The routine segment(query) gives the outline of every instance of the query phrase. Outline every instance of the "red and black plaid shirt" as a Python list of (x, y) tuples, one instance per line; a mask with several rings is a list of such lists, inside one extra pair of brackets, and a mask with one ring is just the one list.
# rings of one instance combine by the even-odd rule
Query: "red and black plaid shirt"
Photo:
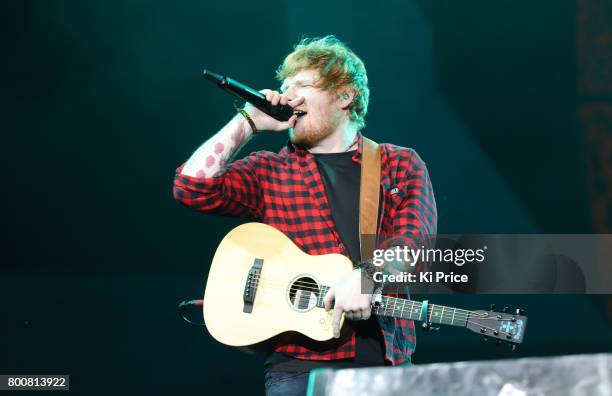
[[(240, 217), (269, 224), (283, 232), (305, 252), (314, 255), (340, 253), (348, 256), (348, 251), (341, 241), (333, 220), (322, 180), (312, 153), (289, 144), (278, 153), (258, 151), (230, 164), (221, 176), (201, 179), (180, 174), (183, 166), (178, 168), (174, 182), (174, 197), (181, 203), (195, 210), (210, 213)], [(380, 144), (382, 169), (381, 174), (381, 185), (383, 193), (382, 211), (378, 235), (405, 236), (422, 240), (436, 233), (437, 211), (433, 192), (425, 164), (414, 150), (390, 144)], [(378, 316), (385, 345), (385, 356), (394, 366), (410, 359), (416, 344), (414, 322), (409, 320)], [(274, 350), (302, 359), (317, 360), (331, 360), (355, 357), (355, 334), (348, 338), (330, 341), (311, 348), (295, 339), (284, 339)], [(358, 133), (358, 149), (352, 159), (357, 163), (361, 164), (362, 136)]]

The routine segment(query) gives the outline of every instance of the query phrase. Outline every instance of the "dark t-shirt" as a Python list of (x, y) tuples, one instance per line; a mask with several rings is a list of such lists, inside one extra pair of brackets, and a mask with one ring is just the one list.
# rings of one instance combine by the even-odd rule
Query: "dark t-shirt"
[[(352, 160), (355, 151), (340, 153), (313, 154), (323, 181), (334, 221), (341, 240), (347, 249), (353, 263), (358, 264), (360, 260), (359, 233), (359, 197), (361, 166)], [(326, 367), (344, 368), (385, 365), (384, 348), (380, 327), (376, 318), (372, 315), (367, 321), (345, 321), (348, 325), (352, 327), (356, 335), (356, 357), (352, 359), (344, 359), (328, 361), (303, 360), (279, 353), (273, 352), (268, 356), (265, 365), (267, 371), (309, 371), (315, 368)]]

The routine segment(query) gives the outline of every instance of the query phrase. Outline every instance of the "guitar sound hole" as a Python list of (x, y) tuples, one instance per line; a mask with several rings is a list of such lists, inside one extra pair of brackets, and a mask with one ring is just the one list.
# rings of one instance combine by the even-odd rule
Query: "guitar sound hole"
[(316, 307), (319, 293), (319, 289), (318, 285), (314, 279), (309, 277), (300, 277), (293, 281), (289, 289), (289, 301), (292, 307), (293, 308), (299, 311), (307, 311), (315, 307)]

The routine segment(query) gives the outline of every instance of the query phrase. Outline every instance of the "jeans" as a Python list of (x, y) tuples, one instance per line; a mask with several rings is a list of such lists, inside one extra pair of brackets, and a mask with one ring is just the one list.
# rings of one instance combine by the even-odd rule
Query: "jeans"
[(309, 376), (309, 372), (293, 372), (273, 371), (265, 373), (265, 392), (266, 396), (305, 396), (307, 391), (308, 382)]

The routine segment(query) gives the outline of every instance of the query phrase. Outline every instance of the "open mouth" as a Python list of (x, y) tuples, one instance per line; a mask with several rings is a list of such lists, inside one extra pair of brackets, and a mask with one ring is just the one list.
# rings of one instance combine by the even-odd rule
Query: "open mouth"
[(294, 113), (298, 118), (302, 117), (308, 113), (302, 110), (295, 110)]

